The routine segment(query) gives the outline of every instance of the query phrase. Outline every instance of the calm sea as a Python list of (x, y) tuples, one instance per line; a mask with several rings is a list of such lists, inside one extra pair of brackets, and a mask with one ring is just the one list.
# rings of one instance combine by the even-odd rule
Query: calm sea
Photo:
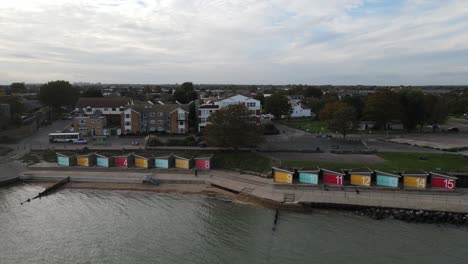
[(446, 225), (412, 224), (391, 220), (377, 221), (346, 212), (318, 210), (307, 213), (280, 211), (276, 232), (272, 230), (274, 210), (228, 202), (202, 196), (137, 192), (82, 190), (62, 190), (52, 195), (21, 206), (20, 202), (34, 196), (44, 188), (38, 186), (23, 184), (0, 188), (0, 264), (35, 263), (170, 263), (276, 263), (280, 264), (297, 263), (427, 263), (447, 264), (452, 263), (468, 263), (468, 228)]

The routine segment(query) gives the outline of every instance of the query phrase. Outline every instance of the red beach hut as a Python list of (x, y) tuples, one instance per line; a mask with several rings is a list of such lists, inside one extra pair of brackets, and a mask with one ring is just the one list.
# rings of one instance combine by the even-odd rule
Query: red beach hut
[(431, 172), (430, 171), (431, 181), (431, 187), (434, 188), (446, 189), (451, 190), (455, 189), (456, 181), (459, 178), (447, 175)]
[(344, 179), (344, 173), (332, 170), (322, 169), (323, 175), (323, 182), (324, 184), (339, 185), (343, 185)]

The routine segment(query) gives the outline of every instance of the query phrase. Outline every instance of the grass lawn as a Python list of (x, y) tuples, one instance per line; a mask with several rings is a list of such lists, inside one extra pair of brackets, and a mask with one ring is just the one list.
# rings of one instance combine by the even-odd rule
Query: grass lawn
[[(325, 162), (303, 161), (283, 161), (281, 166), (294, 167), (311, 167), (318, 166), (323, 168), (338, 169), (344, 169), (368, 167), (372, 169), (394, 171), (399, 171), (413, 169), (421, 169), (427, 171), (436, 171), (439, 169), (442, 171), (468, 171), (468, 158), (462, 155), (448, 154), (436, 154), (432, 153), (428, 154), (422, 153), (401, 153), (387, 152), (385, 153), (380, 153), (377, 155), (386, 160), (384, 162), (375, 164), (359, 164), (336, 162)], [(426, 160), (420, 159), (421, 157)]]
[(460, 118), (450, 117), (447, 123), (448, 124), (468, 124), (468, 119)]
[(326, 126), (323, 122), (316, 120), (282, 120), (278, 123), (285, 125), (298, 129), (305, 131), (312, 132), (327, 132)]
[(251, 152), (219, 152), (214, 154), (213, 161), (214, 165), (218, 168), (231, 169), (236, 169), (245, 171), (249, 171), (261, 173), (267, 172), (271, 170), (271, 166), (273, 165), (273, 161), (268, 158), (259, 155)]

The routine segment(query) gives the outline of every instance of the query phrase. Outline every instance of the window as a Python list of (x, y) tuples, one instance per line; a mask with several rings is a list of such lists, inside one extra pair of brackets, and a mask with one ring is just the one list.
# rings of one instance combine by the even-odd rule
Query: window
[(152, 126), (150, 127), (150, 131), (155, 131), (156, 129), (156, 127)]
[(158, 115), (160, 117), (164, 116), (163, 115), (163, 112), (159, 112)]
[(98, 118), (97, 123), (101, 123), (101, 119), (99, 119)]
[(126, 127), (127, 126), (130, 126), (130, 122), (126, 121), (128, 122), (125, 122)]
[(248, 102), (247, 105), (247, 107), (255, 107), (256, 105), (256, 103), (254, 102)]
[(125, 118), (130, 118), (130, 114), (125, 114)]
[(155, 120), (150, 120), (150, 124), (155, 124)]
[(160, 125), (164, 122), (162, 120), (158, 120), (157, 124), (158, 123)]
[(112, 108), (112, 111), (116, 111), (116, 108)]
[(109, 108), (104, 108), (104, 111), (109, 111)]
[(179, 113), (178, 115), (178, 119), (181, 120), (185, 120), (185, 113)]
[(181, 125), (184, 125), (184, 123), (185, 122), (181, 121), (180, 120), (179, 125), (183, 126)]
[(147, 118), (147, 114), (145, 113), (144, 112), (142, 116), (144, 117), (142, 118)]
[(155, 117), (155, 113), (153, 112), (151, 112), (150, 115), (150, 117)]

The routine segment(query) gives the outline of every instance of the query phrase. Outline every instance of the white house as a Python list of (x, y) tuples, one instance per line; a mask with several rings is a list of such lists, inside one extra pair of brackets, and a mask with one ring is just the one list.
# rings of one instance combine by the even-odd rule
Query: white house
[(312, 113), (310, 108), (306, 106), (299, 102), (298, 103), (292, 104), (292, 111), (290, 117), (293, 118), (308, 118), (315, 117), (315, 113)]

